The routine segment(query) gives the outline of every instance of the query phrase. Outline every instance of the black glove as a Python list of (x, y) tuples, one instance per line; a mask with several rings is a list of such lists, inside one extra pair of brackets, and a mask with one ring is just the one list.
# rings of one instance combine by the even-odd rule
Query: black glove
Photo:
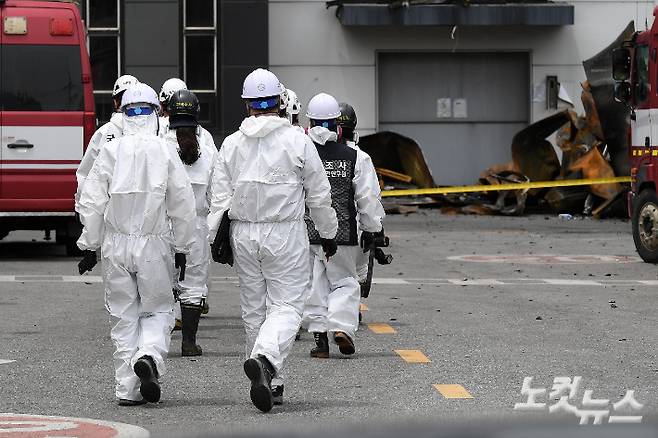
[(364, 231), (361, 234), (360, 245), (363, 250), (363, 253), (367, 253), (371, 248), (373, 245), (375, 238), (375, 233)]
[(327, 260), (331, 257), (336, 254), (337, 250), (337, 245), (335, 239), (325, 239), (321, 238), (321, 245), (327, 259)]
[(180, 269), (179, 281), (183, 281), (185, 279), (186, 259), (186, 255), (182, 253), (175, 253), (175, 267), (176, 269)]
[(88, 250), (83, 250), (83, 258), (78, 264), (79, 274), (81, 275), (88, 271), (91, 271), (97, 263), (97, 258), (96, 251)]

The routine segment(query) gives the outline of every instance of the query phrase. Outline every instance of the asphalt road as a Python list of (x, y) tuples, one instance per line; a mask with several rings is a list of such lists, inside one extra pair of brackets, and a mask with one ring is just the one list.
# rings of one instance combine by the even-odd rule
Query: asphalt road
[[(200, 340), (205, 355), (197, 360), (180, 357), (180, 333), (174, 335), (161, 403), (133, 408), (118, 407), (115, 402), (111, 343), (98, 267), (85, 284), (76, 276), (76, 259), (64, 257), (64, 249), (35, 233), (13, 233), (0, 243), (0, 412), (89, 418), (125, 423), (145, 428), (155, 436), (178, 436), (207, 432), (303, 430), (336, 425), (439, 421), (458, 424), (481, 420), (515, 423), (556, 418), (575, 425), (580, 421), (575, 413), (548, 413), (558, 397), (539, 394), (537, 401), (548, 405), (534, 412), (513, 409), (528, 398), (520, 393), (525, 377), (535, 377), (531, 387), (551, 389), (555, 377), (582, 376), (580, 388), (570, 402), (582, 410), (584, 390), (593, 390), (592, 398), (610, 400), (609, 415), (640, 415), (644, 424), (658, 424), (657, 301), (658, 272), (655, 266), (637, 261), (628, 221), (562, 220), (550, 215), (518, 218), (443, 216), (433, 210), (407, 216), (390, 216), (385, 220), (395, 260), (392, 266), (379, 267), (357, 342), (357, 354), (351, 358), (341, 357), (336, 348), (328, 361), (308, 358), (313, 339), (307, 333), (288, 359), (285, 405), (263, 415), (249, 403), (249, 383), (242, 371), (244, 348), (237, 282), (233, 270), (213, 265), (214, 283), (210, 298), (211, 312), (200, 324)], [(613, 412), (611, 404), (619, 400), (631, 389), (642, 409)], [(419, 350), (410, 355), (427, 363), (409, 363), (395, 350)]]

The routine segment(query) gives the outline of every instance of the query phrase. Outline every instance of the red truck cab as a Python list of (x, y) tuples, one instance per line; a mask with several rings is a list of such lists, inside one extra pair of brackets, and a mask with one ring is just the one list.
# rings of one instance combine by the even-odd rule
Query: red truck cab
[(38, 230), (55, 230), (58, 242), (66, 244), (68, 254), (76, 252), (75, 242), (79, 236), (80, 226), (74, 212), (74, 196), (76, 189), (75, 172), (88, 142), (96, 126), (90, 63), (85, 41), (86, 33), (77, 7), (70, 3), (12, 0), (0, 0), (0, 124), (0, 239), (13, 230), (29, 229)]

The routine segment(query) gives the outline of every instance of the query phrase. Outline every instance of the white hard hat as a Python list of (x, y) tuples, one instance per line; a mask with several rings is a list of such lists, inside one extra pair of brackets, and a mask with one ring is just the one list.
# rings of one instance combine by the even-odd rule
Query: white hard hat
[(301, 110), (301, 104), (296, 93), (292, 89), (287, 89), (288, 100), (287, 113), (290, 115), (296, 115), (300, 114)]
[(158, 95), (151, 87), (146, 84), (141, 83), (137, 83), (126, 90), (122, 97), (121, 106), (122, 109), (129, 105), (139, 103), (146, 103), (160, 109), (160, 104), (158, 100)]
[(280, 93), (280, 102), (279, 109), (282, 110), (286, 110), (288, 105), (289, 97), (288, 91), (285, 87), (283, 83), (280, 83), (281, 92)]
[(159, 96), (160, 103), (166, 103), (175, 92), (181, 90), (188, 90), (187, 86), (185, 82), (178, 78), (170, 78), (163, 83)]
[(311, 99), (308, 105), (307, 114), (306, 114), (309, 119), (316, 120), (329, 120), (338, 118), (341, 114), (339, 104), (333, 96), (325, 93), (319, 93)]
[(280, 82), (276, 76), (270, 71), (263, 69), (256, 69), (245, 78), (243, 85), (242, 98), (245, 99), (256, 99), (275, 96), (279, 96), (281, 92)]
[(112, 94), (113, 97), (116, 96), (122, 92), (126, 91), (130, 87), (138, 83), (137, 78), (131, 75), (122, 75), (115, 81)]

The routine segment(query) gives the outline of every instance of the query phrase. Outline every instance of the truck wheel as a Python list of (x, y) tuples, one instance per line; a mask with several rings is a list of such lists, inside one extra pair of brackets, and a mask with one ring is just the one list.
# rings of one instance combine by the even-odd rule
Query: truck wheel
[(653, 189), (645, 189), (638, 195), (633, 204), (632, 227), (634, 242), (638, 253), (643, 260), (648, 263), (658, 263), (658, 197)]

